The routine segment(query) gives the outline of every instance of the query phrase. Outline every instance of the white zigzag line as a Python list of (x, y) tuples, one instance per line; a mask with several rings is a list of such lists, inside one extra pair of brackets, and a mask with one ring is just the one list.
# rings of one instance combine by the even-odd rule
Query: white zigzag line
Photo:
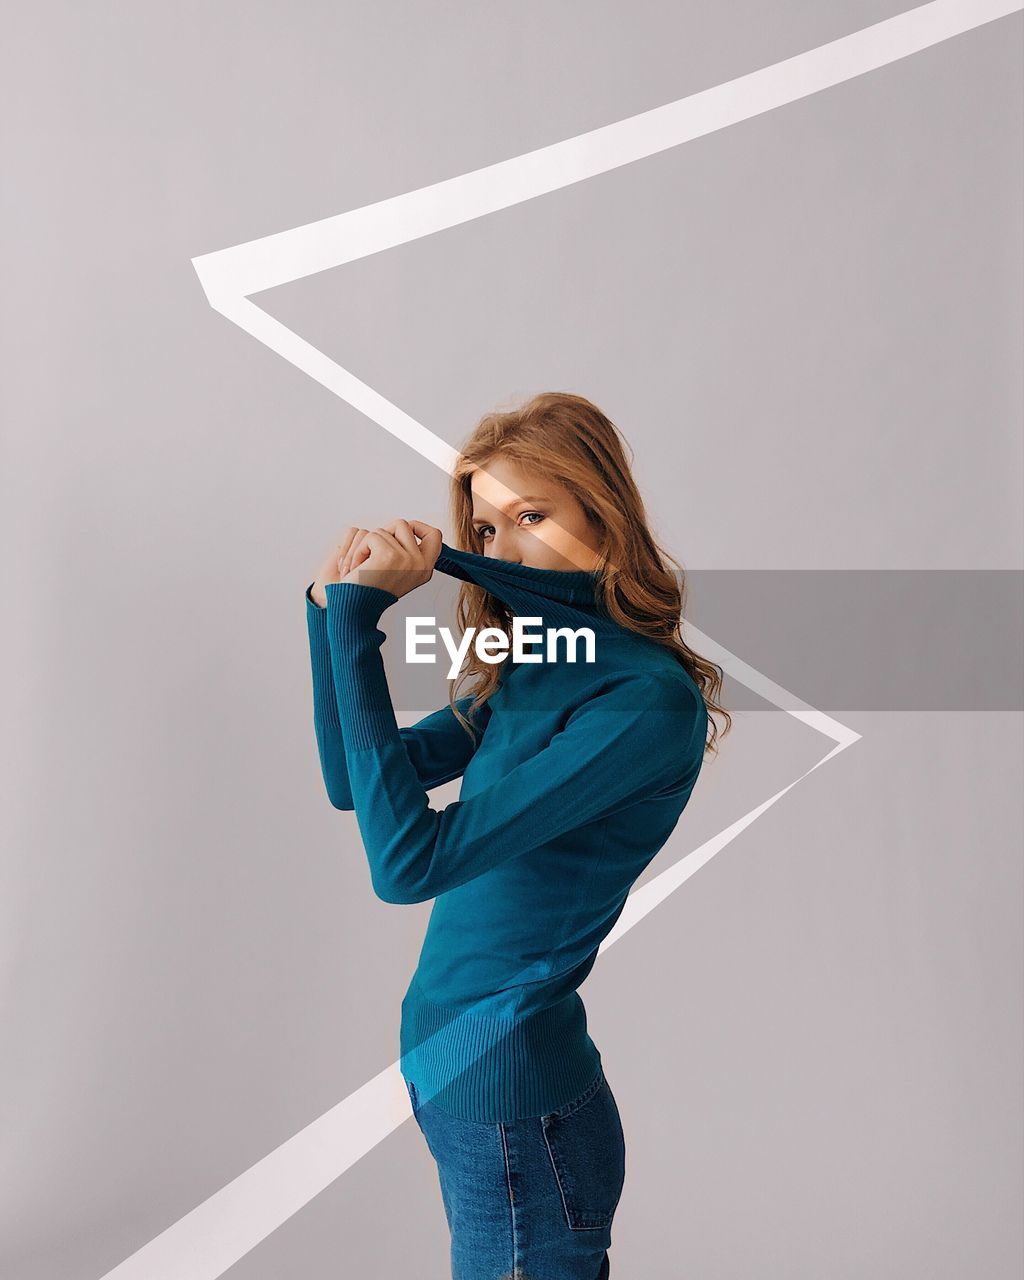
[[(828, 88), (1024, 8), (1024, 3), (983, 0), (935, 0), (846, 37), (656, 109), (515, 158), (311, 224), (192, 259), (212, 307), (450, 474), (459, 452), (249, 300), (250, 295), (419, 238), (611, 170)], [(106, 1273), (102, 1280), (215, 1280), (407, 1119), (409, 1102), (396, 1061)], [(605, 951), (798, 782), (862, 736), (828, 716), (797, 699), (684, 622), (688, 642), (774, 704), (833, 740), (833, 748), (805, 773), (630, 895), (618, 922), (600, 946)]]

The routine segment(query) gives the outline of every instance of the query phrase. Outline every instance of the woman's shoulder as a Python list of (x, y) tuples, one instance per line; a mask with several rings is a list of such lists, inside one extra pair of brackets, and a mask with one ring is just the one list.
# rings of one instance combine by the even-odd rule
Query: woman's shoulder
[(635, 673), (633, 691), (635, 697), (660, 713), (674, 713), (688, 722), (698, 715), (706, 715), (706, 706), (699, 687), (682, 665), (673, 660), (672, 666), (661, 666)]
[(642, 760), (659, 769), (662, 761), (672, 761), (687, 777), (694, 759), (700, 757), (706, 745), (708, 722), (707, 708), (697, 686), (681, 666), (678, 672), (661, 667), (619, 671), (605, 676), (590, 686), (568, 715), (567, 726), (586, 737), (600, 739), (608, 749), (630, 760)]
[(657, 712), (662, 719), (669, 715), (676, 715), (690, 721), (697, 714), (706, 713), (706, 706), (700, 689), (684, 667), (669, 655), (670, 663), (654, 663), (605, 673), (585, 689), (579, 703), (596, 701), (608, 707), (639, 708)]
[(673, 650), (654, 642), (649, 642), (632, 650), (627, 659), (610, 665), (609, 674), (639, 695), (655, 699), (659, 694), (671, 701), (692, 706), (703, 699), (699, 686)]

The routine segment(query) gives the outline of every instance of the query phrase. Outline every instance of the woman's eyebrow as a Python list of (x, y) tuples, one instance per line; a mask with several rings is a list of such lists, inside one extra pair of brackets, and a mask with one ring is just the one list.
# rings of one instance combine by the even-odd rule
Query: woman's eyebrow
[[(524, 495), (524, 496), (514, 499), (499, 509), (506, 514), (514, 507), (520, 503), (533, 502), (546, 502), (550, 500), (544, 495)], [(473, 517), (473, 523), (487, 523), (487, 517), (479, 516), (481, 517)]]

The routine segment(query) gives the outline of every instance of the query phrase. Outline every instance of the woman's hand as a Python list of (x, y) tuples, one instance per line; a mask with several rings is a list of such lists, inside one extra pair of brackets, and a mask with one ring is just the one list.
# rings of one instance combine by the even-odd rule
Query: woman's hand
[(348, 528), (325, 560), (310, 591), (312, 599), (321, 607), (326, 607), (325, 586), (331, 582), (349, 581), (383, 588), (400, 597), (429, 580), (438, 557), (443, 539), (441, 530), (418, 521), (400, 519), (375, 529)]

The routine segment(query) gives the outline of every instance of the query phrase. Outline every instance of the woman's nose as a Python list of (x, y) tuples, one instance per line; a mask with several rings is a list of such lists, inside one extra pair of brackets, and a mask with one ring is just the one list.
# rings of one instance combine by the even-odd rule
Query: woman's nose
[(491, 542), (492, 554), (497, 558), (512, 562), (516, 562), (516, 558), (514, 550), (509, 543), (501, 542), (496, 538)]
[(496, 559), (506, 559), (513, 562), (516, 562), (516, 549), (508, 539), (500, 538), (496, 533), (490, 541), (490, 553)]

